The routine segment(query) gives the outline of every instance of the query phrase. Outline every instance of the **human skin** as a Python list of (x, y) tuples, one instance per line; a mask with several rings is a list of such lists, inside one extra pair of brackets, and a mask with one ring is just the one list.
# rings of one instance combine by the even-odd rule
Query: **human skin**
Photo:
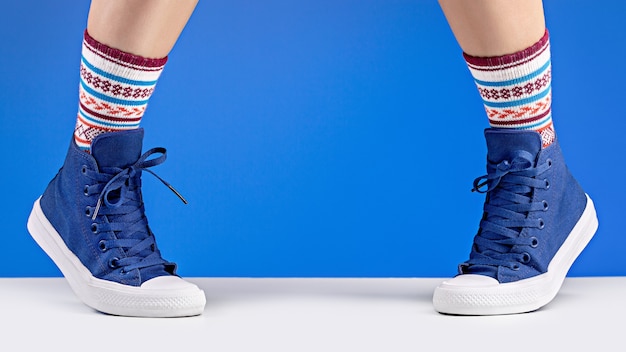
[(545, 21), (542, 0), (439, 0), (440, 5), (460, 47), (467, 54), (478, 57), (492, 57), (515, 53), (531, 46), (539, 40), (545, 32)]
[(148, 58), (162, 58), (168, 55), (197, 5), (198, 0), (92, 0), (89, 11), (87, 28), (89, 35), (101, 43), (113, 48), (136, 55)]

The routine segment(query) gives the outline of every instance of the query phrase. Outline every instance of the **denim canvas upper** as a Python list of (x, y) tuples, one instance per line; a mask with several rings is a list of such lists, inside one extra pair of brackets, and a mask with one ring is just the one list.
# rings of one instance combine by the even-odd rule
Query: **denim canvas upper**
[(475, 180), (473, 189), (486, 194), (483, 217), (470, 254), (470, 259), (459, 266), (459, 274), (477, 274), (490, 276), (502, 283), (515, 281), (535, 276), (546, 272), (550, 262), (581, 216), (586, 206), (586, 196), (577, 182), (572, 176), (565, 164), (558, 141), (543, 149), (540, 135), (534, 131), (506, 129), (486, 129), (485, 134), (487, 145), (487, 174)]
[[(149, 279), (158, 276), (175, 274), (175, 265), (162, 259), (144, 213), (144, 209), (141, 192), (141, 180), (142, 170), (163, 162), (165, 158), (165, 149), (152, 150), (141, 156), (143, 129), (137, 129), (122, 132), (108, 133), (97, 136), (93, 141), (90, 154), (80, 150), (72, 139), (64, 164), (45, 191), (40, 202), (44, 214), (62, 238), (69, 249), (80, 259), (82, 263), (95, 277), (128, 285), (138, 286)], [(155, 153), (163, 153), (161, 157), (147, 160), (148, 156)]]

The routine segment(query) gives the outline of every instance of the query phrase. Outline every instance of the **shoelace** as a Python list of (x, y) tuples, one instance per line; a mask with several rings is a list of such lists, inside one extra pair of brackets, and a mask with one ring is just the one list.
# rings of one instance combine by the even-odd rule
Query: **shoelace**
[(545, 224), (541, 218), (527, 218), (530, 212), (547, 210), (548, 205), (546, 201), (532, 201), (533, 190), (537, 188), (546, 189), (550, 187), (549, 181), (538, 177), (551, 167), (552, 162), (548, 160), (534, 168), (534, 155), (525, 151), (516, 151), (509, 160), (505, 160), (497, 164), (489, 163), (487, 175), (475, 178), (472, 191), (488, 194), (483, 210), (489, 215), (480, 222), (480, 231), (475, 237), (471, 259), (461, 265), (462, 269), (473, 265), (504, 266), (516, 270), (520, 268), (519, 263), (527, 264), (531, 259), (529, 253), (512, 251), (514, 246), (527, 246), (536, 247), (538, 242), (534, 237), (527, 238), (519, 236), (523, 228), (543, 228)]
[[(127, 255), (123, 258), (113, 258), (109, 264), (113, 268), (122, 267), (124, 272), (149, 267), (155, 265), (173, 265), (162, 259), (153, 235), (149, 228), (140, 191), (141, 183), (141, 172), (146, 171), (153, 175), (171, 190), (187, 205), (187, 201), (171, 185), (148, 168), (158, 165), (164, 162), (166, 158), (166, 148), (153, 148), (142, 155), (134, 164), (124, 168), (102, 168), (101, 172), (83, 169), (83, 173), (94, 180), (96, 184), (85, 187), (85, 194), (99, 194), (96, 207), (87, 209), (87, 213), (94, 221), (91, 229), (93, 233), (108, 232), (115, 232), (115, 239), (103, 240), (98, 243), (103, 251), (114, 248), (121, 248)], [(159, 157), (147, 160), (151, 155), (161, 153)], [(101, 221), (95, 221), (99, 216)]]

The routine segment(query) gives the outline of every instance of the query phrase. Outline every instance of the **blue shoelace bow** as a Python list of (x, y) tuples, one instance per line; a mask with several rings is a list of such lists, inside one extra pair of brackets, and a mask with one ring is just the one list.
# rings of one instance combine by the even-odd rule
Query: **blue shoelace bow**
[(488, 194), (483, 211), (488, 215), (480, 221), (480, 230), (474, 239), (474, 246), (469, 260), (461, 265), (464, 269), (472, 265), (503, 266), (516, 270), (520, 268), (519, 263), (527, 264), (531, 259), (527, 252), (516, 250), (512, 250), (514, 246), (526, 246), (537, 247), (537, 237), (521, 237), (520, 233), (525, 228), (542, 228), (545, 224), (541, 218), (528, 218), (530, 212), (547, 210), (548, 205), (546, 201), (533, 201), (532, 197), (535, 188), (545, 189), (549, 188), (549, 181), (538, 177), (551, 167), (550, 159), (540, 165), (534, 166), (534, 156), (530, 153), (521, 150), (514, 153), (510, 159), (496, 164), (488, 163), (487, 168), (487, 175), (475, 178), (472, 191)]
[[(171, 185), (148, 168), (158, 165), (164, 162), (166, 158), (166, 148), (153, 148), (146, 152), (133, 164), (124, 168), (102, 168), (100, 172), (83, 169), (84, 173), (98, 183), (85, 188), (85, 194), (99, 194), (95, 208), (88, 207), (87, 212), (94, 221), (91, 229), (94, 233), (107, 232), (115, 232), (115, 239), (102, 240), (98, 244), (103, 251), (114, 248), (121, 248), (127, 255), (123, 258), (114, 258), (109, 265), (115, 268), (122, 267), (125, 272), (157, 265), (174, 265), (161, 258), (160, 252), (156, 247), (155, 239), (148, 226), (141, 194), (141, 174), (143, 170), (152, 174), (171, 190), (187, 205), (187, 201)], [(147, 160), (151, 155), (161, 153), (159, 157)], [(95, 221), (100, 216), (100, 222)]]

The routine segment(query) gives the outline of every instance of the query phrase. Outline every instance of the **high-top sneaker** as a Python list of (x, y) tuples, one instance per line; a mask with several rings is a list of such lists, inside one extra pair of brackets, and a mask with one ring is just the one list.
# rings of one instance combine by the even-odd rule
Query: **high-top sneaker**
[[(57, 265), (78, 297), (87, 305), (101, 312), (117, 315), (155, 317), (172, 317), (197, 315), (203, 312), (206, 300), (204, 292), (195, 285), (185, 281), (175, 274), (176, 264), (163, 260), (145, 216), (141, 190), (141, 180), (142, 170), (155, 174), (146, 168), (160, 164), (165, 160), (165, 148), (153, 148), (141, 156), (143, 128), (121, 132), (107, 133), (98, 136), (92, 141), (90, 154), (80, 150), (72, 139), (64, 165), (35, 204), (28, 220), (28, 228), (31, 235)], [(152, 154), (158, 154), (156, 158), (148, 159)]]
[(543, 149), (540, 135), (534, 131), (505, 129), (487, 129), (485, 133), (488, 151), (487, 160), (487, 174), (474, 180), (474, 190), (486, 194), (483, 217), (471, 251), (469, 260), (459, 265), (459, 275), (435, 288), (433, 300), (435, 309), (442, 313), (465, 315), (487, 315), (521, 313), (535, 310), (549, 303), (557, 294), (571, 265), (593, 236), (599, 225), (593, 204), (566, 167), (558, 141)]

